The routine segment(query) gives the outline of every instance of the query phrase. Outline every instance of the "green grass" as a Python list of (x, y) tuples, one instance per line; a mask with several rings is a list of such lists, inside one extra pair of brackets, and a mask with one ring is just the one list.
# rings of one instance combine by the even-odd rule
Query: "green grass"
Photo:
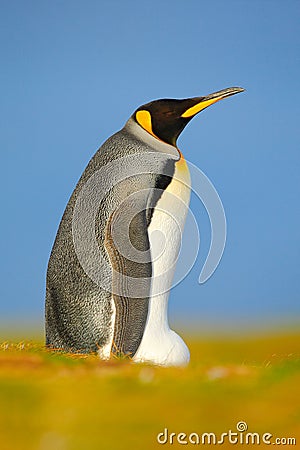
[[(248, 425), (248, 431), (263, 433), (270, 432), (276, 437), (296, 437), (298, 441), (297, 447), (284, 446), (288, 448), (297, 448), (300, 444), (300, 335), (296, 333), (253, 338), (217, 339), (192, 338), (187, 342), (191, 351), (191, 364), (186, 368), (165, 368), (134, 364), (128, 361), (114, 359), (108, 362), (99, 361), (96, 355), (71, 355), (49, 352), (38, 342), (2, 343), (0, 353), (0, 450), (7, 450), (115, 450), (138, 449), (147, 450), (164, 447), (177, 448), (207, 448), (216, 446), (167, 444), (163, 446), (156, 443), (156, 435), (167, 427), (170, 432), (198, 433), (211, 432), (220, 434), (231, 429), (236, 432), (236, 422), (244, 420)], [(226, 443), (219, 447), (225, 449), (243, 447)]]

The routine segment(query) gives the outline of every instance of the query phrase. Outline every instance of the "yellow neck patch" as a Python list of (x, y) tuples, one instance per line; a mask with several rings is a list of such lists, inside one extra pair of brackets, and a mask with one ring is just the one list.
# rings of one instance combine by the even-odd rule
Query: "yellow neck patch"
[(136, 113), (136, 119), (140, 126), (156, 138), (159, 138), (153, 133), (152, 126), (151, 115), (149, 111), (143, 110), (141, 110)]
[(214, 103), (222, 99), (224, 97), (220, 96), (212, 99), (200, 102), (197, 104), (186, 110), (180, 117), (187, 118), (191, 117), (198, 113), (202, 110)]

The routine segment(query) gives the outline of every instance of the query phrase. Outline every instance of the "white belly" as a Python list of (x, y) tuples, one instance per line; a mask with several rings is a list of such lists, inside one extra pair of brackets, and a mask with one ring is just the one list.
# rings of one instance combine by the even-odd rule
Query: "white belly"
[(171, 182), (160, 198), (155, 208), (148, 231), (151, 249), (152, 267), (152, 283), (148, 317), (142, 341), (133, 361), (147, 361), (162, 365), (186, 365), (189, 360), (189, 350), (179, 335), (169, 328), (167, 313), (169, 292), (171, 288), (177, 259), (180, 250), (182, 235), (190, 198), (190, 179), (189, 170), (183, 158), (175, 166), (175, 172)]

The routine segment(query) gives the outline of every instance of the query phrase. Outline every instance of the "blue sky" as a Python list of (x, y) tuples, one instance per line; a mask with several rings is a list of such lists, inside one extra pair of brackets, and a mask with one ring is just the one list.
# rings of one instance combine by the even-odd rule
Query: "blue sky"
[(300, 3), (296, 1), (188, 1), (172, 0), (147, 2), (135, 1), (28, 1), (2, 2), (0, 15), (1, 61), (0, 81), (1, 173), (1, 309), (0, 326), (35, 322), (42, 325), (47, 262), (60, 219), (70, 195), (87, 162), (104, 140), (120, 128), (139, 105), (158, 98), (181, 98), (205, 95), (228, 86), (243, 86), (246, 92), (212, 106), (194, 119), (179, 138), (179, 146), (187, 159), (204, 171), (216, 187), (224, 205), (228, 226), (227, 244), (220, 266), (208, 282), (200, 286), (197, 280), (209, 248), (210, 231), (208, 218), (201, 203), (192, 197), (191, 207), (198, 220), (201, 234), (201, 248), (197, 262), (187, 278), (170, 294), (170, 320), (192, 321), (198, 329), (234, 328), (276, 322), (279, 327), (290, 320), (299, 323), (300, 303), (299, 245), (300, 241), (299, 186), (300, 152), (299, 144), (300, 64)]

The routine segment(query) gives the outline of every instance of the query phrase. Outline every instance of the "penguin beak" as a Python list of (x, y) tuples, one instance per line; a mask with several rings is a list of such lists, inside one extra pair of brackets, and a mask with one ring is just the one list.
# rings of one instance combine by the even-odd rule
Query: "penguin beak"
[(225, 98), (236, 94), (244, 91), (245, 89), (238, 87), (231, 87), (208, 95), (204, 97), (197, 97), (193, 100), (195, 100), (195, 104), (187, 109), (181, 116), (183, 118), (191, 118), (204, 109), (213, 104)]

